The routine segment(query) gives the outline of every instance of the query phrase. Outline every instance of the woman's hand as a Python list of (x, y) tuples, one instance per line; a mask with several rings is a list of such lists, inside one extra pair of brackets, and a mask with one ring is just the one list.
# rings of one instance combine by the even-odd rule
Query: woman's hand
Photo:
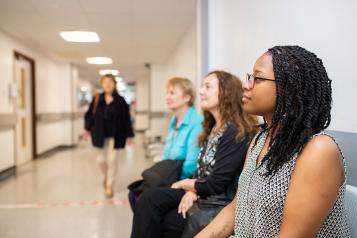
[(196, 192), (195, 187), (195, 183), (196, 179), (183, 179), (185, 180), (181, 180), (172, 184), (171, 188), (176, 189), (182, 189), (188, 191), (194, 192), (194, 193)]
[(185, 180), (181, 180), (172, 184), (171, 188), (176, 189), (182, 189), (182, 182)]
[(178, 208), (178, 213), (181, 213), (184, 219), (186, 218), (186, 213), (192, 206), (195, 201), (197, 201), (198, 197), (197, 194), (191, 191), (187, 191), (185, 195), (182, 198)]
[(128, 145), (132, 145), (133, 143), (133, 138), (132, 137), (128, 137), (126, 140), (126, 144)]
[(90, 136), (90, 132), (88, 130), (84, 130), (82, 134), (82, 138), (85, 142), (86, 141), (88, 140)]

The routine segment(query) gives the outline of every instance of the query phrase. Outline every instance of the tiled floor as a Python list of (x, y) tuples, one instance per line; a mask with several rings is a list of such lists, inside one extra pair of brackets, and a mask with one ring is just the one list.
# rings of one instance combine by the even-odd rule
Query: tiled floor
[(144, 157), (144, 149), (138, 135), (135, 143), (133, 156), (123, 150), (118, 163), (117, 182), (115, 186), (115, 198), (111, 201), (105, 200), (100, 172), (95, 162), (93, 150), (91, 146), (83, 144), (77, 148), (60, 152), (43, 159), (38, 159), (19, 168), (16, 176), (0, 183), (0, 238), (32, 238), (53, 237), (104, 238), (126, 238), (130, 236), (132, 213), (128, 204), (126, 186), (134, 180), (139, 178), (142, 171), (153, 163)]

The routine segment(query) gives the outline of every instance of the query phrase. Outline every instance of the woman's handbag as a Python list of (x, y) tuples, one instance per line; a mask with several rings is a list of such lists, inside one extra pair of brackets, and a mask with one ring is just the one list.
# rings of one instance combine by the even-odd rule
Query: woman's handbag
[(185, 225), (183, 233), (181, 238), (191, 238), (196, 235), (211, 222), (222, 209), (231, 202), (231, 199), (226, 196), (222, 195), (211, 195), (204, 199), (198, 199), (188, 211), (187, 213), (188, 215), (185, 221)]
[(91, 130), (92, 132), (95, 125), (95, 118), (96, 112), (99, 102), (100, 98), (100, 94), (98, 93), (97, 92), (94, 96), (94, 100), (91, 112), (92, 115), (89, 120), (90, 120)]
[(99, 93), (96, 93), (94, 97), (94, 100), (92, 112), (93, 117), (95, 116), (96, 110), (99, 103), (100, 95)]

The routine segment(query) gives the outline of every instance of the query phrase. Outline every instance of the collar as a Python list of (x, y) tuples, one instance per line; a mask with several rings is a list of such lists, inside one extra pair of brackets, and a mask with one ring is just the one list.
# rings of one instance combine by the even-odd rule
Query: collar
[[(177, 130), (183, 126), (188, 125), (189, 125), (191, 118), (192, 112), (193, 114), (194, 109), (193, 107), (189, 107), (185, 114), (185, 115), (182, 121), (180, 126)], [(171, 121), (170, 126), (171, 129), (175, 129), (175, 125), (177, 120), (177, 118), (175, 115)]]

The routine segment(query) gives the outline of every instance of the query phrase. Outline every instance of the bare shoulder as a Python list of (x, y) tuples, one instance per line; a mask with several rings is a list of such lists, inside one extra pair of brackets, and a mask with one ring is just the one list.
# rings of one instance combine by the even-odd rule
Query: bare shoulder
[(340, 164), (341, 162), (341, 155), (338, 147), (334, 140), (330, 137), (326, 135), (319, 135), (312, 138), (312, 139), (307, 142), (299, 157), (300, 157), (299, 160), (306, 160), (306, 163), (322, 162), (327, 163), (336, 163)]
[(318, 135), (309, 140), (304, 147), (297, 160), (296, 165), (296, 172), (307, 172), (307, 174), (312, 173), (321, 178), (326, 176), (335, 178), (339, 177), (343, 183), (344, 177), (344, 168), (339, 148), (335, 141), (330, 137), (326, 135)]

